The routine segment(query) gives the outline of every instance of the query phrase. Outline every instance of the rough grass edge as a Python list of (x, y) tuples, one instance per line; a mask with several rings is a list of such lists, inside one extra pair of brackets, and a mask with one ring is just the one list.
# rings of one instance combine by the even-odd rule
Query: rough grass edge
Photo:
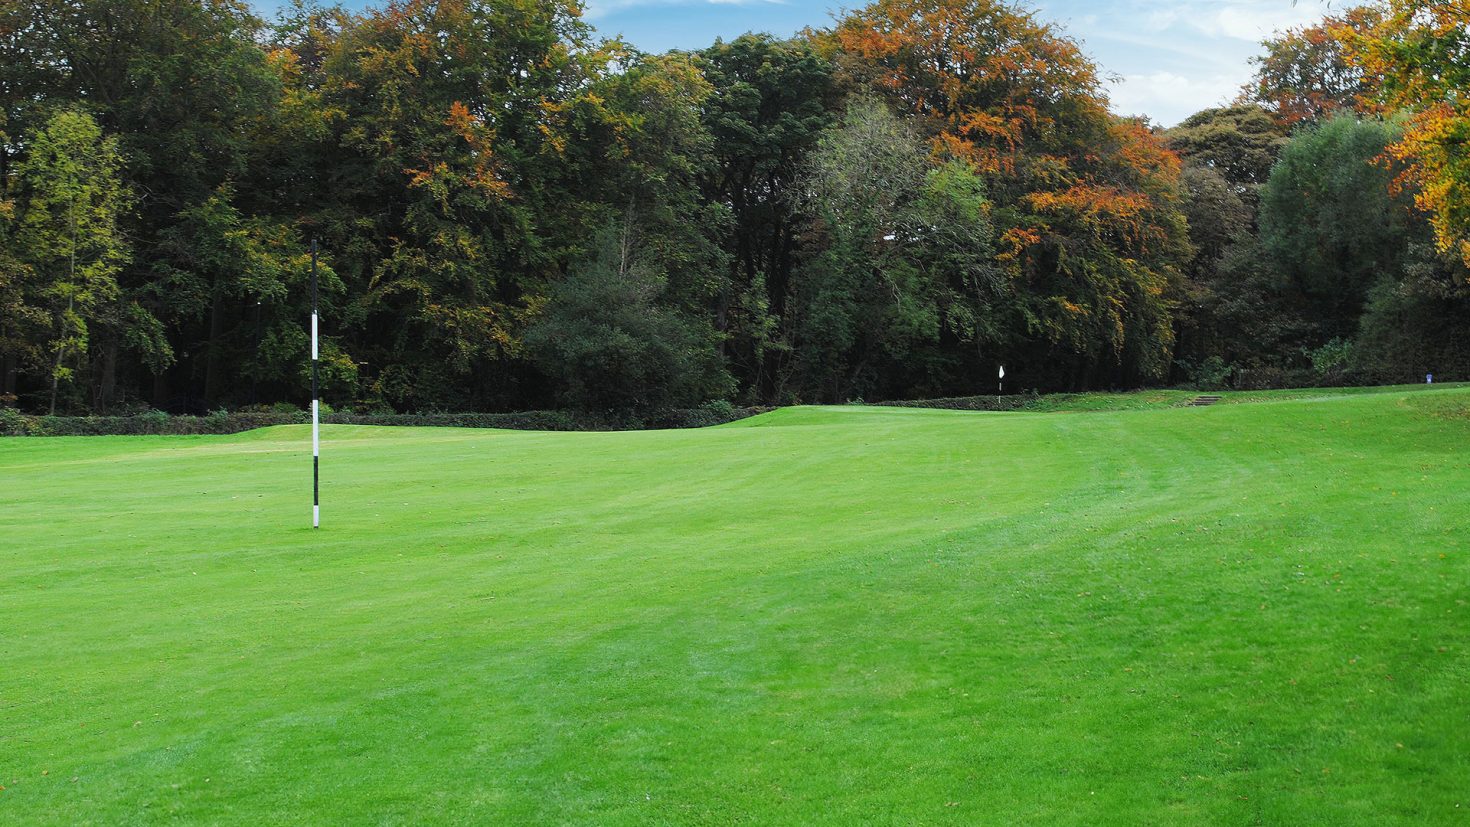
[[(504, 413), (457, 413), (379, 414), (326, 413), (322, 421), (327, 424), (390, 426), (483, 428), (549, 431), (610, 431), (696, 428), (723, 424), (773, 410), (765, 407), (740, 407), (718, 402), (695, 408), (668, 409), (642, 413), (626, 412), (533, 411)], [(130, 416), (54, 416), (22, 414), (12, 408), (0, 408), (0, 436), (196, 435), (219, 435), (232, 434), (269, 426), (309, 423), (309, 412), (216, 412), (205, 416), (173, 415), (156, 411)]]

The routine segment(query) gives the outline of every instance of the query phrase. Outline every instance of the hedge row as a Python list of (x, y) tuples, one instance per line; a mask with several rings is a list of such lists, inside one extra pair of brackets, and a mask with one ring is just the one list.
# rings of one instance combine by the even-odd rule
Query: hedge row
[[(666, 410), (647, 413), (544, 411), (505, 413), (371, 414), (331, 413), (323, 415), (324, 423), (387, 426), (456, 427), (559, 431), (596, 431), (708, 427), (745, 418), (771, 409), (714, 403), (700, 408)], [(218, 412), (204, 416), (174, 416), (157, 411), (131, 416), (27, 416), (11, 408), (0, 408), (0, 436), (186, 435), (207, 434), (231, 434), (268, 426), (308, 423), (309, 415), (303, 411), (281, 412)]]
[(994, 396), (986, 395), (978, 396), (939, 398), (920, 400), (898, 400), (869, 403), (878, 406), (924, 408), (977, 411), (1010, 411), (1025, 410), (1041, 398), (1034, 390), (1026, 393), (1006, 396)]
[[(1238, 369), (1228, 387), (1235, 390), (1270, 390), (1315, 387), (1367, 387), (1421, 383), (1426, 378), (1424, 374), (1405, 374), (1401, 371), (1395, 371), (1361, 368), (1317, 372), (1309, 369), (1267, 368)], [(1466, 374), (1452, 368), (1434, 374), (1436, 382), (1458, 382), (1467, 380)]]

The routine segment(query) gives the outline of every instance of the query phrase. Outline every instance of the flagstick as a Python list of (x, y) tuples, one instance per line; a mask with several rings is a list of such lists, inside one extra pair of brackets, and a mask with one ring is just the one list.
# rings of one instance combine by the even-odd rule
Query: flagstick
[(318, 341), (318, 316), (317, 243), (314, 237), (311, 244), (311, 342), (312, 424), (313, 476), (313, 511), (312, 524), (314, 529), (319, 527), (320, 512), (319, 505), (319, 420), (318, 375), (319, 352)]

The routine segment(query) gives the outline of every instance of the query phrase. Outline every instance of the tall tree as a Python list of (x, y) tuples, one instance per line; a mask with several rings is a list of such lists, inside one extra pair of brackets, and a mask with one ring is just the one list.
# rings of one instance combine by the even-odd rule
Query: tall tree
[(131, 200), (119, 177), (122, 161), (116, 137), (104, 137), (98, 124), (86, 113), (64, 110), (53, 117), (40, 131), (30, 137), (27, 156), (17, 167), (23, 205), (16, 243), (33, 273), (37, 306), (44, 308), (51, 323), (44, 349), (48, 357), (49, 409), (55, 414), (61, 385), (73, 378), (77, 364), (86, 358), (91, 331), (97, 324), (116, 319), (114, 307), (120, 296), (116, 276), (131, 254), (119, 228), (119, 219)]
[(332, 116), (331, 196), (316, 218), (336, 253), (335, 265), (354, 297), (346, 312), (349, 351), (368, 364), (370, 390), (397, 405), (486, 406), (512, 392), (515, 373), (508, 365), (541, 287), (587, 245), (588, 225), (575, 219), (576, 205), (585, 202), (557, 183), (571, 172), (569, 135), (584, 118), (603, 119), (601, 101), (587, 94), (589, 82), (607, 56), (588, 52), (585, 29), (572, 5), (511, 0), (396, 0), (347, 26), (324, 59), (322, 100)]
[(1312, 25), (1280, 32), (1264, 41), (1265, 54), (1251, 58), (1256, 73), (1243, 92), (1244, 97), (1267, 108), (1286, 127), (1319, 121), (1338, 111), (1352, 111), (1361, 107), (1372, 91), (1372, 81), (1349, 58), (1342, 34), (1346, 29), (1361, 30), (1372, 27), (1381, 15), (1373, 6), (1360, 6)]
[(821, 234), (821, 251), (798, 271), (791, 336), (798, 355), (799, 383), (828, 402), (876, 391), (877, 360), (886, 353), (902, 358), (917, 340), (937, 337), (938, 317), (921, 273), (897, 249), (912, 234), (909, 217), (925, 181), (925, 153), (918, 138), (879, 101), (859, 100), (850, 105), (841, 125), (823, 138), (808, 159), (802, 189), (809, 211), (819, 217), (815, 230)]
[(799, 253), (798, 233), (802, 220), (793, 188), (805, 159), (832, 120), (837, 99), (831, 62), (818, 54), (807, 40), (777, 40), (767, 35), (745, 34), (729, 42), (718, 42), (697, 54), (698, 64), (713, 88), (704, 105), (703, 119), (710, 133), (715, 161), (703, 180), (705, 198), (730, 208), (732, 225), (726, 241), (732, 270), (715, 310), (715, 324), (727, 336), (722, 349), (753, 398), (771, 397), (776, 379), (788, 370), (791, 353), (779, 334)]
[(1036, 383), (1083, 387), (1098, 381), (1125, 384), (1160, 376), (1168, 369), (1173, 342), (1168, 313), (1179, 265), (1187, 252), (1186, 228), (1178, 207), (1179, 161), (1149, 129), (1110, 116), (1096, 69), (1075, 44), (1015, 5), (997, 0), (879, 0), (840, 19), (827, 40), (848, 77), (886, 94), (900, 109), (919, 117), (930, 131), (935, 153), (971, 160), (985, 176), (995, 202), (1001, 259), (1023, 298), (1015, 338), (1019, 354)]
[(932, 169), (921, 138), (877, 99), (860, 97), (851, 102), (840, 124), (827, 133), (808, 157), (801, 188), (806, 209), (815, 219), (810, 229), (811, 258), (796, 271), (788, 336), (798, 359), (788, 392), (798, 397), (840, 400), (856, 395), (886, 395), (952, 379), (938, 374), (945, 367), (935, 352), (942, 339), (968, 346), (964, 363), (974, 375), (976, 349), (993, 347), (1000, 335), (998, 319), (1010, 298), (994, 263), (989, 208), (983, 184), (967, 162), (954, 160)]
[(1470, 4), (1463, 0), (1383, 0), (1379, 22), (1364, 29), (1345, 27), (1340, 33), (1351, 59), (1368, 76), (1381, 79), (1377, 102), (1391, 111), (1406, 110), (1413, 113), (1405, 131), (1389, 150), (1404, 166), (1399, 185), (1412, 185), (1417, 205), (1429, 213), (1440, 249), (1455, 251), (1470, 263), (1470, 99), (1464, 92), (1470, 85)]
[(597, 216), (599, 243), (571, 266), (567, 275), (553, 278), (525, 338), (526, 353), (553, 380), (559, 402), (586, 407), (645, 407), (696, 403), (730, 394), (731, 380), (719, 356), (714, 310), (725, 291), (729, 269), (722, 241), (730, 220), (727, 206), (702, 199), (699, 184), (713, 163), (711, 138), (700, 115), (712, 89), (689, 55), (679, 52), (656, 57), (629, 52), (618, 58), (624, 69), (594, 81), (586, 97), (598, 101), (596, 111), (580, 118), (567, 139), (568, 165), (581, 173), (581, 220)]
[(1256, 205), (1256, 191), (1267, 179), (1272, 168), (1289, 138), (1289, 131), (1260, 106), (1251, 104), (1238, 104), (1227, 107), (1206, 109), (1192, 115), (1165, 133), (1168, 144), (1187, 164), (1211, 168), (1239, 193), (1253, 212)]
[(1319, 342), (1351, 336), (1368, 292), (1382, 274), (1403, 272), (1403, 258), (1411, 238), (1411, 218), (1406, 204), (1389, 194), (1393, 172), (1376, 162), (1400, 132), (1395, 125), (1344, 114), (1298, 133), (1288, 145), (1262, 193), (1261, 234), (1265, 247), (1317, 321)]
[[(47, 322), (45, 310), (35, 304), (37, 297), (31, 283), (33, 271), (17, 242), (18, 232), (16, 206), (18, 183), (13, 175), (0, 176), (0, 405), (14, 404), (17, 400), (17, 379), (23, 368), (42, 364), (41, 344), (44, 340)], [(0, 130), (0, 144), (9, 144), (9, 138)]]
[(183, 360), (170, 374), (183, 383), (183, 404), (197, 397), (212, 347), (209, 328), (173, 301), (177, 295), (164, 284), (177, 273), (161, 249), (165, 237), (178, 237), (182, 217), (214, 197), (226, 183), (252, 175), (255, 140), (272, 131), (271, 116), (280, 93), (279, 79), (255, 41), (260, 25), (247, 3), (231, 0), (40, 0), (24, 4), (17, 37), (25, 54), (33, 56), (33, 87), (56, 104), (84, 104), (107, 133), (116, 136), (126, 161), (122, 178), (140, 198), (123, 225), (138, 254), (117, 275), (121, 310), (131, 322), (101, 331), (98, 406), (109, 404), (118, 370), (156, 374), (154, 402), (163, 405), (175, 398), (163, 371), (177, 360)]
[[(1254, 364), (1253, 341), (1263, 354), (1294, 325), (1276, 318), (1284, 309), (1274, 296), (1275, 272), (1273, 264), (1247, 265), (1252, 252), (1260, 254), (1255, 235), (1260, 191), (1288, 140), (1288, 129), (1258, 104), (1239, 104), (1200, 111), (1164, 133), (1167, 143), (1182, 159), (1183, 210), (1187, 219), (1193, 254), (1187, 265), (1175, 321), (1177, 379), (1214, 384), (1222, 381), (1232, 363), (1243, 360)], [(1243, 330), (1250, 329), (1257, 338), (1241, 338)]]

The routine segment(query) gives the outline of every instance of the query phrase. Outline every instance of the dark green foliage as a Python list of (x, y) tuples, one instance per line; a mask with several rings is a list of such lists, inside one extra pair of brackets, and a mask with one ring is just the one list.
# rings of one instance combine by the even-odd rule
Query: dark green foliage
[[(484, 428), (549, 431), (607, 431), (711, 427), (766, 412), (768, 408), (738, 407), (723, 403), (713, 403), (699, 407), (654, 409), (637, 414), (623, 410), (597, 412), (531, 411), (507, 413), (469, 413), (379, 414), (325, 413), (321, 420), (328, 424), (384, 426)], [(0, 436), (188, 435), (237, 433), (263, 427), (309, 423), (309, 413), (303, 410), (218, 412), (203, 416), (172, 416), (157, 410), (130, 416), (26, 416), (12, 408), (0, 407)]]
[(1288, 132), (1267, 111), (1253, 104), (1241, 104), (1222, 108), (1206, 109), (1191, 116), (1167, 132), (1168, 143), (1187, 163), (1211, 168), (1244, 195), (1265, 183), (1282, 149), (1288, 141)]
[(1249, 205), (1238, 188), (1230, 183), (1216, 167), (1191, 162), (1183, 168), (1181, 179), (1184, 190), (1183, 211), (1189, 225), (1189, 236), (1195, 252), (1187, 272), (1196, 279), (1208, 280), (1229, 247), (1249, 237), (1254, 218)]
[[(974, 411), (1011, 411), (1026, 410), (1041, 397), (1033, 391), (1025, 394), (976, 396), (962, 397), (943, 397), (918, 400), (896, 400), (872, 403), (879, 406), (896, 407), (906, 407)], [(1058, 398), (1069, 396), (1066, 394), (1058, 394)]]
[(131, 251), (118, 222), (132, 200), (118, 176), (122, 161), (116, 139), (105, 137), (93, 117), (81, 111), (60, 111), (30, 137), (28, 154), (15, 166), (21, 214), (12, 239), (12, 256), (25, 268), (21, 299), (28, 307), (17, 308), (19, 317), (45, 321), (32, 330), (50, 380), (49, 411), (55, 414), (60, 387), (75, 390), (72, 380), (96, 335), (117, 335), (127, 321), (127, 304), (119, 288), (118, 273), (129, 260)]
[[(351, 299), (330, 316), (353, 357), (366, 363), (368, 392), (396, 405), (476, 407), (492, 403), (537, 284), (554, 274), (559, 257), (541, 233), (543, 156), (557, 153), (562, 138), (554, 107), (567, 102), (561, 90), (585, 84), (592, 68), (568, 50), (581, 45), (585, 30), (562, 5), (513, 2), (433, 3), (419, 0), (370, 11), (329, 40), (321, 60), (320, 105), (329, 113), (326, 143), (334, 155), (330, 179), (316, 181), (323, 202), (315, 217)], [(316, 45), (308, 38), (298, 46), (314, 50), (295, 58), (310, 65)], [(302, 77), (305, 93), (314, 92), (309, 74)]]
[(1459, 381), (1470, 377), (1470, 336), (1466, 336), (1466, 320), (1470, 318), (1470, 271), (1458, 256), (1441, 253), (1427, 240), (1410, 245), (1402, 278), (1383, 278), (1370, 291), (1351, 354), (1352, 369), (1366, 382), (1422, 382), (1426, 374), (1432, 374), (1440, 381)]
[(792, 349), (800, 355), (783, 386), (793, 397), (834, 401), (866, 396), (885, 396), (924, 381), (923, 373), (944, 370), (937, 348), (943, 338), (969, 348), (988, 349), (999, 336), (998, 305), (1005, 300), (1002, 279), (993, 259), (991, 223), (983, 183), (967, 163), (956, 160), (932, 169), (920, 139), (879, 101), (860, 97), (848, 109), (839, 127), (828, 133), (809, 156), (802, 180), (803, 208), (816, 218), (809, 231), (816, 254), (796, 271), (792, 302)]
[(1393, 172), (1378, 160), (1399, 131), (1393, 125), (1342, 114), (1318, 126), (1307, 128), (1291, 140), (1261, 194), (1261, 239), (1318, 326), (1320, 341), (1352, 335), (1368, 291), (1383, 274), (1401, 272), (1410, 232), (1408, 205), (1389, 194)]
[(1170, 147), (1184, 159), (1182, 209), (1187, 219), (1193, 254), (1185, 269), (1175, 320), (1177, 339), (1174, 380), (1210, 388), (1227, 381), (1237, 363), (1252, 365), (1277, 358), (1284, 331), (1273, 329), (1283, 324), (1278, 274), (1258, 245), (1256, 223), (1260, 191), (1288, 140), (1286, 130), (1262, 108), (1251, 104), (1203, 110), (1166, 133)]
[(582, 409), (616, 409), (639, 410), (693, 404), (729, 393), (729, 379), (715, 353), (705, 327), (670, 302), (665, 272), (645, 259), (631, 217), (618, 233), (606, 232), (596, 256), (577, 266), (551, 289), (543, 315), (526, 332), (524, 347), (532, 360), (560, 387), (559, 402)]
[(717, 301), (714, 314), (716, 327), (727, 335), (721, 351), (741, 377), (748, 396), (770, 398), (782, 377), (789, 374), (793, 352), (782, 328), (800, 251), (798, 236), (803, 219), (793, 189), (806, 158), (833, 119), (837, 101), (832, 65), (803, 40), (778, 41), (767, 35), (746, 34), (728, 43), (719, 42), (697, 54), (699, 65), (713, 88), (702, 115), (713, 142), (714, 162), (703, 179), (703, 194), (714, 203), (728, 204), (734, 221), (727, 243), (731, 275)]

